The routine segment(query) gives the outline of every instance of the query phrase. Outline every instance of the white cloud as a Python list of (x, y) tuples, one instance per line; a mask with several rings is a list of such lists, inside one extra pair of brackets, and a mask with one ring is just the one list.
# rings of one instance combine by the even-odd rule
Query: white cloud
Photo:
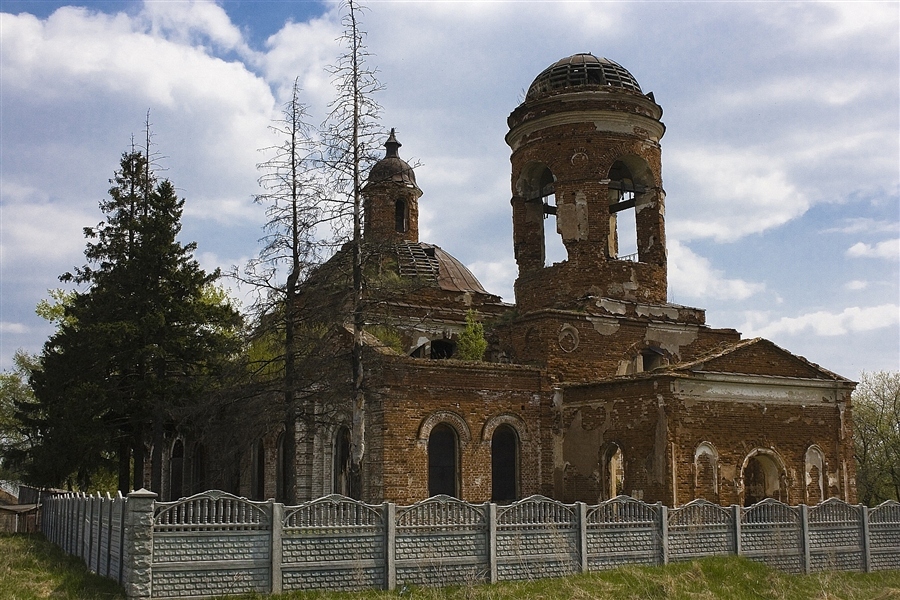
[(895, 239), (885, 240), (872, 245), (861, 242), (856, 243), (847, 250), (847, 256), (855, 258), (881, 258), (891, 260), (895, 260), (900, 259), (900, 237)]
[(150, 30), (155, 36), (165, 38), (183, 45), (201, 47), (210, 42), (218, 48), (237, 52), (248, 58), (253, 54), (246, 43), (241, 32), (231, 21), (224, 9), (210, 0), (182, 0), (178, 2), (144, 2), (142, 16), (150, 21)]
[(467, 265), (470, 270), (489, 293), (499, 295), (506, 302), (513, 303), (515, 299), (512, 284), (517, 275), (517, 266), (514, 260), (507, 259), (498, 261), (477, 261)]
[(764, 283), (749, 282), (739, 279), (729, 279), (724, 277), (724, 273), (711, 267), (709, 260), (696, 254), (678, 241), (670, 239), (668, 243), (668, 280), (670, 289), (676, 298), (686, 297), (695, 298), (714, 298), (720, 300), (743, 300), (763, 291), (765, 287)]
[(853, 280), (848, 282), (844, 285), (844, 288), (851, 291), (855, 291), (862, 290), (867, 288), (869, 284), (867, 281), (857, 280)]
[(708, 237), (720, 242), (728, 242), (781, 225), (803, 214), (810, 204), (804, 193), (794, 184), (780, 162), (752, 150), (738, 150), (730, 148), (695, 147), (668, 154), (667, 164), (673, 165), (690, 182), (685, 186), (694, 191), (690, 200), (690, 214), (670, 224), (669, 230), (672, 235), (683, 241)]
[(28, 332), (28, 327), (21, 323), (2, 321), (0, 324), (0, 333), (13, 334), (22, 334)]
[(845, 219), (843, 225), (824, 229), (821, 233), (843, 233), (847, 234), (870, 233), (896, 232), (900, 225), (895, 221), (884, 221), (867, 218), (852, 218), (850, 219)]
[(838, 313), (822, 310), (793, 317), (782, 317), (772, 322), (768, 322), (769, 316), (766, 312), (746, 313), (747, 321), (740, 327), (748, 337), (772, 337), (785, 334), (792, 335), (807, 333), (819, 336), (838, 336), (896, 326), (900, 321), (900, 304), (884, 304), (871, 307), (849, 307)]

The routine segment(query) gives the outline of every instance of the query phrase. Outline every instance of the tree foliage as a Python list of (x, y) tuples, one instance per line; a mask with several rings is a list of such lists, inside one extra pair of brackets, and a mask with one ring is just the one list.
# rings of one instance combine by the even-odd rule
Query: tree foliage
[(460, 359), (467, 360), (482, 361), (488, 344), (485, 338), (483, 324), (477, 320), (477, 312), (470, 309), (466, 315), (466, 325), (464, 329), (461, 333), (457, 345), (457, 354)]
[(872, 506), (888, 499), (900, 500), (900, 372), (881, 371), (862, 374), (858, 386), (853, 394), (854, 443), (857, 466), (857, 490), (860, 501)]
[[(227, 357), (237, 350), (240, 315), (212, 286), (219, 273), (206, 273), (192, 256), (197, 246), (178, 242), (184, 199), (179, 199), (170, 180), (157, 181), (145, 153), (134, 150), (124, 153), (107, 198), (99, 204), (105, 218), (97, 226), (85, 228), (87, 263), (60, 278), (81, 287), (65, 300), (65, 314), (58, 319), (59, 330), (44, 344), (40, 368), (30, 375), (36, 402), (21, 407), (20, 418), (34, 431), (38, 442), (27, 457), (26, 468), (33, 483), (57, 486), (74, 473), (84, 480), (107, 465), (114, 456), (118, 459), (120, 489), (128, 490), (129, 466), (134, 461), (133, 487), (161, 487), (161, 450), (166, 429), (174, 427), (190, 413), (190, 407), (216, 379)], [(144, 448), (152, 447), (151, 482), (143, 481)]]

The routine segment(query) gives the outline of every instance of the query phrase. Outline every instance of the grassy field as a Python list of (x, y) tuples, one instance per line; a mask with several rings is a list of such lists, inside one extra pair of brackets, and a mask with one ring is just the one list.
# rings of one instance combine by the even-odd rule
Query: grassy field
[[(564, 578), (500, 584), (492, 586), (480, 585), (442, 589), (405, 588), (392, 592), (333, 593), (313, 592), (266, 596), (243, 596), (242, 599), (295, 600), (384, 600), (398, 598), (413, 600), (658, 600), (900, 600), (900, 570), (870, 574), (846, 573), (823, 573), (807, 576), (788, 576), (745, 559), (733, 558), (714, 558), (656, 568), (631, 567)], [(124, 600), (124, 593), (113, 582), (88, 573), (81, 561), (67, 556), (40, 536), (0, 535), (0, 597), (4, 600), (30, 600), (35, 599)]]

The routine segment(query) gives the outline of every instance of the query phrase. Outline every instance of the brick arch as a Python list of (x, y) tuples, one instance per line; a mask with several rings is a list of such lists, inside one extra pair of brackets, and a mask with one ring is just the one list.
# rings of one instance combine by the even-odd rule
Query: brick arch
[(451, 426), (456, 431), (462, 447), (471, 442), (472, 438), (470, 430), (465, 420), (460, 416), (454, 412), (441, 410), (433, 413), (423, 420), (418, 432), (417, 438), (418, 444), (427, 447), (428, 442), (431, 432), (438, 424), (445, 423)]
[(758, 457), (764, 457), (773, 462), (777, 472), (779, 497), (775, 498), (782, 502), (789, 503), (790, 480), (789, 479), (785, 461), (778, 452), (773, 449), (757, 447), (750, 451), (742, 462), (740, 474), (741, 504), (746, 504), (748, 492), (747, 470), (752, 460)]
[(826, 471), (827, 467), (825, 458), (825, 454), (817, 444), (811, 444), (807, 449), (804, 456), (804, 473), (803, 480), (805, 501), (809, 505), (817, 504), (825, 500), (827, 497)]
[(707, 441), (702, 441), (696, 448), (694, 454), (694, 498), (701, 498), (718, 503), (718, 469), (719, 455), (717, 450), (713, 444)]
[(481, 437), (482, 443), (490, 443), (494, 433), (497, 428), (502, 425), (509, 425), (515, 431), (519, 438), (520, 442), (526, 442), (528, 437), (527, 427), (525, 422), (519, 417), (511, 413), (504, 413), (490, 417), (482, 428)]

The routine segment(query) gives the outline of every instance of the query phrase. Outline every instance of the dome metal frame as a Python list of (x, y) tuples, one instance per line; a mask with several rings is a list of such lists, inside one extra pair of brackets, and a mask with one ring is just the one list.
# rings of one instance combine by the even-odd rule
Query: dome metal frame
[(535, 79), (527, 91), (525, 100), (528, 101), (567, 91), (575, 91), (587, 88), (592, 89), (608, 87), (629, 91), (643, 95), (640, 85), (630, 72), (614, 61), (587, 53), (580, 53), (560, 60), (541, 72)]

